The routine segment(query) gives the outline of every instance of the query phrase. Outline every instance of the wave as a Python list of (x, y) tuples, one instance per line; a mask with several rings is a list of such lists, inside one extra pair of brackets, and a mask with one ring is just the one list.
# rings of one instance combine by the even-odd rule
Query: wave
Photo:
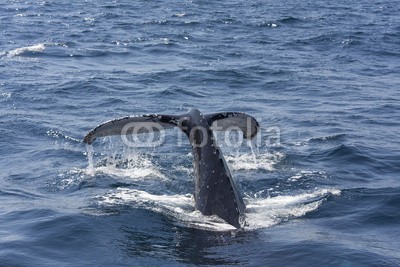
[(32, 199), (41, 198), (42, 196), (31, 192), (25, 191), (21, 189), (0, 189), (0, 197), (16, 197), (28, 199)]
[(276, 23), (277, 22), (263, 22), (259, 24), (256, 26), (261, 27), (269, 27), (274, 28), (278, 26)]
[(303, 170), (302, 170), (294, 174), (287, 179), (289, 182), (293, 182), (306, 179), (306, 178), (315, 177), (322, 177), (326, 178), (327, 176), (327, 174), (323, 171), (322, 171)]
[(265, 153), (254, 154), (252, 153), (244, 153), (236, 156), (230, 155), (226, 155), (225, 157), (229, 165), (232, 170), (263, 170), (272, 171), (276, 168), (273, 167), (280, 162), (284, 158), (284, 154), (280, 152), (272, 153), (265, 152)]
[[(96, 195), (94, 199), (100, 207), (105, 207), (108, 215), (110, 209), (128, 206), (135, 208), (150, 210), (161, 214), (171, 219), (174, 224), (185, 227), (213, 231), (231, 231), (237, 229), (216, 216), (206, 216), (195, 210), (194, 199), (190, 188), (192, 184), (186, 183), (190, 170), (179, 165), (175, 170), (178, 174), (170, 178), (162, 173), (159, 166), (153, 163), (154, 159), (148, 155), (135, 152), (128, 154), (126, 150), (122, 155), (106, 156), (94, 164), (93, 169), (76, 170), (62, 179), (59, 185), (66, 188), (75, 186), (84, 183), (88, 179), (104, 174), (114, 180), (112, 184), (114, 189), (104, 194)], [(258, 194), (247, 194), (243, 192), (247, 210), (243, 223), (245, 231), (270, 227), (292, 219), (301, 217), (308, 213), (317, 210), (329, 196), (341, 194), (339, 190), (331, 189), (317, 189), (310, 191), (297, 193), (293, 195), (286, 193), (272, 195)], [(273, 170), (275, 164), (279, 163), (284, 156), (281, 152), (255, 154), (249, 153), (235, 157), (227, 155), (228, 164), (235, 170), (256, 170), (260, 169)], [(168, 180), (167, 184), (176, 179), (181, 185), (175, 192), (170, 185), (165, 185), (159, 182)], [(183, 174), (185, 182), (179, 180)], [(141, 185), (137, 188), (138, 180)], [(115, 184), (115, 180), (120, 181)]]
[(309, 142), (313, 142), (328, 141), (336, 141), (344, 139), (346, 136), (346, 134), (334, 134), (336, 135), (332, 135), (317, 137), (309, 139)]
[(305, 193), (297, 195), (285, 195), (273, 197), (261, 198), (246, 198), (248, 214), (247, 215), (248, 229), (254, 229), (270, 227), (289, 220), (301, 217), (310, 212), (317, 210), (326, 199), (333, 195), (340, 195), (341, 191), (336, 189), (320, 189), (309, 193)]
[(7, 92), (3, 92), (5, 93), (1, 93), (0, 96), (2, 98), (8, 99), (11, 98), (12, 94), (13, 93)]
[[(170, 218), (180, 226), (212, 231), (231, 231), (237, 229), (216, 216), (206, 216), (194, 210), (194, 201), (191, 194), (158, 195), (149, 193), (141, 190), (125, 188), (116, 188), (118, 189), (101, 196), (96, 197), (98, 204), (108, 208), (120, 205), (129, 205), (136, 208), (147, 209), (164, 215)], [(244, 230), (253, 230), (263, 228), (267, 228), (289, 220), (301, 217), (310, 212), (314, 211), (319, 208), (324, 201), (330, 196), (335, 195), (339, 195), (341, 191), (334, 189), (321, 189), (313, 192), (296, 195), (291, 195), (261, 198), (244, 198), (247, 208)]]
[(115, 191), (102, 196), (98, 196), (99, 204), (104, 206), (129, 205), (139, 208), (147, 209), (165, 215), (174, 220), (177, 225), (206, 230), (223, 231), (235, 230), (236, 228), (228, 224), (224, 221), (216, 216), (204, 216), (199, 212), (194, 210), (194, 202), (191, 194), (181, 195), (178, 194), (174, 195), (158, 195), (147, 193), (149, 192), (133, 189), (119, 188)]
[(46, 133), (47, 136), (59, 139), (64, 139), (70, 141), (72, 141), (76, 143), (81, 143), (81, 140), (67, 135), (59, 131), (53, 130), (50, 130), (46, 131)]
[(331, 148), (330, 148), (321, 152), (312, 153), (309, 157), (312, 158), (325, 159), (325, 160), (330, 159), (333, 161), (336, 161), (350, 163), (358, 163), (364, 165), (370, 165), (374, 166), (378, 163), (377, 160), (369, 156), (367, 152), (360, 149), (359, 147), (342, 144)]
[(99, 173), (109, 175), (115, 177), (128, 178), (132, 180), (138, 180), (147, 179), (152, 177), (158, 180), (168, 180), (164, 173), (163, 175), (157, 166), (153, 164), (150, 158), (144, 155), (138, 154), (132, 154), (130, 155), (126, 155), (122, 157), (118, 156), (111, 157), (107, 157), (100, 161), (100, 162), (92, 171), (88, 170), (90, 174), (94, 175)]
[(17, 48), (12, 50), (0, 53), (0, 56), (4, 56), (9, 58), (18, 57), (30, 57), (34, 58), (39, 56), (62, 57), (79, 57), (77, 58), (86, 57), (105, 57), (111, 55), (124, 55), (129, 54), (125, 47), (120, 48), (118, 43), (116, 43), (116, 46), (106, 46), (99, 48), (76, 48), (77, 44), (74, 42), (69, 42), (67, 43), (41, 43), (29, 46)]
[(289, 25), (298, 23), (303, 21), (303, 19), (298, 18), (290, 16), (282, 18), (272, 21), (265, 21), (261, 23), (256, 25), (256, 26), (261, 27), (269, 27), (274, 28), (283, 25)]
[(289, 16), (282, 18), (278, 20), (279, 22), (288, 24), (295, 23), (301, 21), (302, 21), (302, 19), (290, 16)]
[(171, 87), (173, 88), (166, 89), (160, 92), (160, 95), (165, 96), (189, 96), (199, 98), (203, 98), (206, 96), (202, 93), (201, 93), (176, 87)]
[(34, 55), (45, 50), (45, 44), (42, 43), (34, 45), (19, 48), (6, 52), (5, 51), (5, 55), (9, 57), (24, 56), (29, 56)]
[(77, 168), (64, 172), (59, 175), (60, 181), (56, 183), (60, 189), (66, 189), (71, 188), (91, 180), (93, 179), (93, 177), (104, 175), (113, 179), (130, 183), (137, 181), (145, 181), (151, 183), (170, 180), (163, 174), (158, 166), (152, 163), (151, 159), (148, 156), (139, 154), (130, 154), (122, 157), (118, 155), (112, 156), (108, 156), (100, 160), (93, 165), (89, 162), (89, 166), (85, 168)]

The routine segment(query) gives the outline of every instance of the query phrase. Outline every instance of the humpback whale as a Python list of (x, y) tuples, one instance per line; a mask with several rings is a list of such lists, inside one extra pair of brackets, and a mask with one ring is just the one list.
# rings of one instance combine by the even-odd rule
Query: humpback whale
[(215, 215), (237, 228), (241, 228), (244, 223), (244, 219), (245, 205), (238, 191), (226, 162), (213, 134), (213, 130), (220, 130), (224, 131), (232, 129), (240, 129), (243, 133), (244, 138), (251, 139), (259, 132), (259, 124), (253, 117), (240, 112), (230, 112), (207, 114), (203, 114), (197, 109), (191, 109), (187, 113), (180, 115), (165, 115), (153, 114), (137, 116), (130, 116), (117, 119), (106, 122), (98, 126), (92, 130), (85, 136), (83, 141), (87, 144), (92, 144), (96, 138), (105, 136), (127, 134), (125, 129), (128, 125), (132, 128), (134, 133), (141, 133), (176, 127), (180, 128), (188, 137), (192, 148), (194, 172), (195, 184), (194, 196), (195, 204), (195, 209), (199, 211), (204, 215)]

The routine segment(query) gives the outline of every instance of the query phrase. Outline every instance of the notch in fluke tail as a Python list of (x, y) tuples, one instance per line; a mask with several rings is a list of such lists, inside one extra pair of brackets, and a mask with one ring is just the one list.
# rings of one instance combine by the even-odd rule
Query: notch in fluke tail
[[(177, 115), (168, 115), (150, 114), (134, 116), (129, 116), (115, 119), (102, 123), (93, 129), (84, 137), (83, 142), (87, 144), (91, 144), (99, 137), (128, 134), (128, 131), (123, 130), (129, 125), (129, 134), (135, 133), (137, 134), (144, 133), (148, 133), (151, 131), (158, 131), (175, 127), (182, 129), (189, 137), (190, 133), (189, 130), (194, 123), (193, 118), (190, 114), (192, 111), (191, 109), (187, 114)], [(240, 112), (224, 112), (222, 113), (215, 113), (202, 116), (207, 123), (211, 130), (218, 131), (223, 131), (235, 129), (239, 129), (243, 132), (243, 136), (247, 139), (252, 139), (259, 132), (259, 123), (252, 117)]]

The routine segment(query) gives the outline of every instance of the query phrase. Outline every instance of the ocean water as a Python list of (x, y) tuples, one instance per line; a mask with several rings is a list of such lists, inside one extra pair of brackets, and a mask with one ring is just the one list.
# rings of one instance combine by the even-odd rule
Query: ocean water
[[(98, 265), (139, 266), (233, 265), (246, 266), (399, 266), (400, 260), (400, 6), (398, 1), (261, 1), (257, 0), (203, 1), (143, 1), (21, 1), (1, 1), (0, 15), (0, 266), (94, 266)], [(129, 148), (117, 137), (98, 139), (89, 150), (81, 140), (87, 132), (102, 122), (122, 116), (153, 113), (164, 114), (181, 114), (194, 107), (204, 112), (243, 111), (257, 118), (261, 126), (259, 137), (252, 145), (231, 146), (220, 142), (229, 166), (247, 205), (246, 225), (240, 232), (215, 217), (206, 217), (193, 210), (193, 174), (191, 148), (177, 130), (167, 131), (162, 145), (146, 148)]]

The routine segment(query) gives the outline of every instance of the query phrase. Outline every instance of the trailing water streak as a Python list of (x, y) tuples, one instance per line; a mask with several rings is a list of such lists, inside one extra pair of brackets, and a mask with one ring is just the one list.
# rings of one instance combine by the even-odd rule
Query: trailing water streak
[(88, 166), (87, 170), (89, 175), (94, 175), (94, 167), (93, 150), (93, 146), (88, 144), (86, 145), (87, 151)]

